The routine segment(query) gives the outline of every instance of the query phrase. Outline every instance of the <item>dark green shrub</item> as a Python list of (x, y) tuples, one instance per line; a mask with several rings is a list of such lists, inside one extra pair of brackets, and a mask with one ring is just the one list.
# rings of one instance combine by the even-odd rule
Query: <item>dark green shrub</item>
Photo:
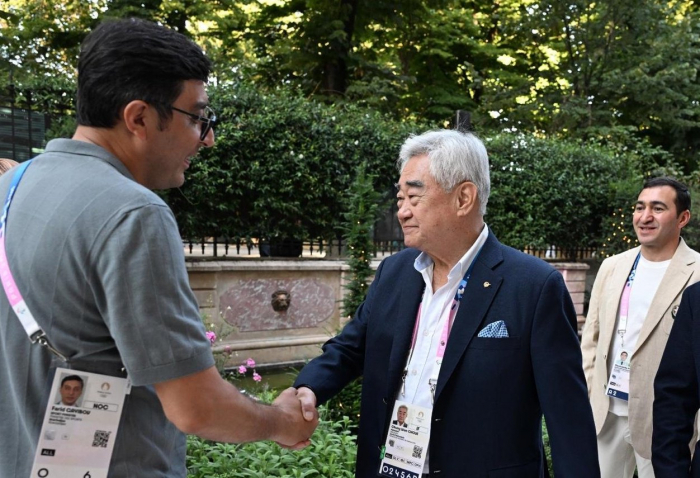
[(488, 206), (486, 221), (502, 242), (516, 248), (546, 248), (551, 245), (566, 249), (587, 246), (601, 246), (606, 232), (606, 221), (615, 209), (629, 205), (628, 190), (641, 186), (641, 173), (637, 171), (634, 157), (599, 146), (561, 140), (539, 138), (520, 134), (500, 134), (484, 141), (490, 154), (492, 191)]
[(545, 457), (548, 469), (548, 477), (554, 477), (551, 449), (550, 441), (547, 428), (544, 419), (542, 421), (542, 434)]
[(378, 206), (381, 196), (373, 187), (374, 177), (366, 173), (367, 163), (363, 162), (348, 194), (348, 211), (344, 214), (345, 222), (343, 237), (347, 248), (348, 264), (350, 268), (350, 280), (346, 287), (347, 292), (343, 300), (343, 315), (352, 316), (365, 298), (368, 288), (368, 280), (375, 274), (370, 265), (375, 250), (371, 232), (377, 217)]
[(285, 90), (264, 93), (250, 86), (235, 85), (210, 90), (212, 106), (219, 115), (215, 147), (202, 151), (187, 173), (187, 180), (181, 190), (164, 193), (174, 211), (184, 237), (225, 236), (232, 238), (336, 238), (342, 235), (344, 216), (348, 206), (347, 195), (360, 163), (367, 162), (367, 171), (374, 176), (374, 191), (388, 191), (396, 178), (395, 162), (401, 142), (418, 127), (410, 122), (399, 123), (374, 112), (349, 105), (327, 105), (312, 101)]
[(341, 392), (331, 399), (325, 404), (328, 419), (335, 422), (344, 420), (349, 417), (351, 430), (356, 433), (359, 425), (361, 405), (362, 377), (359, 377), (346, 386)]

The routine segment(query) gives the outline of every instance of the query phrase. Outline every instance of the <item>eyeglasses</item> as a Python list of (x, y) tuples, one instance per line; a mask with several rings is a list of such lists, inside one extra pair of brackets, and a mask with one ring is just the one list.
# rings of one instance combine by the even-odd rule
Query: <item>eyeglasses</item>
[(217, 119), (216, 115), (213, 110), (209, 106), (205, 107), (204, 112), (205, 116), (200, 116), (175, 107), (174, 106), (170, 106), (171, 109), (186, 115), (196, 121), (201, 122), (201, 126), (200, 141), (204, 141), (209, 132), (215, 124)]

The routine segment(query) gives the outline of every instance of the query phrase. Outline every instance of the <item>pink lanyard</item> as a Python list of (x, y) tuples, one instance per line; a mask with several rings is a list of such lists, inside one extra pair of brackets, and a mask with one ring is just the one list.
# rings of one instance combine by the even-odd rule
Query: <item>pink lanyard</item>
[[(437, 351), (436, 357), (440, 359), (443, 358), (447, 343), (456, 314), (465, 288), (468, 281), (468, 276), (466, 281), (463, 279), (460, 283), (456, 294), (452, 301), (452, 303), (448, 318), (443, 329)], [(409, 362), (414, 350), (419, 326), (422, 308), (422, 302), (421, 300), (415, 322), (409, 357)]]
[[(436, 355), (439, 366), (441, 364), (457, 311), (462, 299), (475, 264), (483, 247), (483, 244), (474, 257), (463, 278), (460, 282), (452, 302), (448, 318), (442, 331)], [(422, 297), (415, 322), (409, 355), (402, 376), (402, 395), (405, 395), (405, 380), (408, 373), (408, 367), (411, 361), (415, 348), (421, 315), (423, 298)], [(434, 398), (434, 394), (436, 383), (431, 378), (429, 385)]]
[(641, 255), (641, 251), (637, 256), (632, 267), (621, 298), (620, 307), (620, 319), (618, 327), (618, 333), (621, 338), (621, 344), (624, 348), (624, 336), (626, 332), (629, 313), (629, 307), (632, 283), (633, 283), (636, 273), (636, 269)]

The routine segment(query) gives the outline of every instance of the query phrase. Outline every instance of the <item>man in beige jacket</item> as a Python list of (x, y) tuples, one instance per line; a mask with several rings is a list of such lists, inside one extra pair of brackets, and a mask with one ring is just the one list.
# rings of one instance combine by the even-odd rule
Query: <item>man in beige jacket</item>
[[(653, 383), (674, 319), (682, 293), (687, 286), (700, 280), (700, 254), (689, 248), (680, 236), (682, 228), (688, 224), (690, 217), (690, 194), (684, 185), (670, 178), (653, 178), (645, 182), (634, 209), (633, 225), (641, 246), (604, 260), (596, 277), (582, 339), (583, 364), (596, 427), (602, 478), (632, 478), (636, 466), (639, 478), (654, 478), (651, 462)], [(626, 361), (617, 360), (622, 356), (626, 357)]]

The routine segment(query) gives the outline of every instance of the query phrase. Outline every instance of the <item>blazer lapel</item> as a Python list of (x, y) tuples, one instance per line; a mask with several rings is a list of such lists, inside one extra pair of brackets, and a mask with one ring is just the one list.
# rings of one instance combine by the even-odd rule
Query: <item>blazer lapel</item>
[(396, 286), (401, 289), (401, 298), (395, 321), (396, 328), (392, 343), (386, 383), (387, 388), (384, 396), (393, 398), (397, 391), (397, 383), (400, 387), (402, 373), (405, 367), (409, 352), (416, 318), (424, 287), (424, 282), (420, 273), (413, 268), (413, 262), (411, 262), (410, 269), (402, 283)]
[(605, 316), (600, 318), (601, 326), (599, 342), (605, 346), (605, 350), (608, 350), (616, 333), (615, 328), (617, 321), (619, 306), (623, 291), (635, 260), (641, 248), (637, 247), (620, 259), (605, 286)]
[(639, 349), (650, 335), (662, 318), (675, 299), (684, 289), (690, 280), (692, 273), (691, 265), (696, 261), (685, 243), (682, 239), (666, 271), (652, 302), (641, 329), (636, 348)]
[(435, 395), (436, 403), (440, 394), (456, 367), (471, 340), (475, 335), (500, 287), (503, 278), (493, 270), (503, 259), (499, 243), (493, 234), (490, 233), (476, 262), (455, 319), (450, 335), (438, 379)]

